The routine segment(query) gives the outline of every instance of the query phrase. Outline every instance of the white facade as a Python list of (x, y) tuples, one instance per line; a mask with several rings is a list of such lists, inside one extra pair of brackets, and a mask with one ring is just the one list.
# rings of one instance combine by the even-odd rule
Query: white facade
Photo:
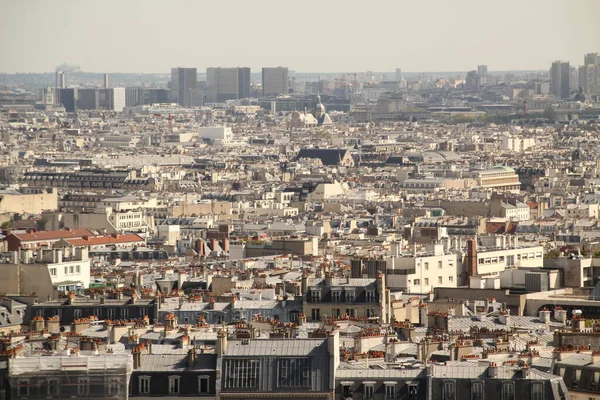
[(230, 127), (200, 127), (198, 131), (199, 138), (204, 139), (208, 139), (212, 141), (220, 140), (223, 141), (230, 141), (233, 139), (233, 135), (232, 131)]

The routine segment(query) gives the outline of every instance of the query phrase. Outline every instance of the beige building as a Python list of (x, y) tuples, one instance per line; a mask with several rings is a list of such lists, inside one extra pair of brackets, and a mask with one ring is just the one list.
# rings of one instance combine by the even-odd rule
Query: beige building
[(520, 183), (519, 178), (514, 169), (506, 166), (496, 166), (490, 169), (481, 171), (477, 171), (473, 174), (480, 188), (487, 189), (493, 189), (514, 192), (518, 193), (520, 189)]
[(20, 191), (14, 190), (0, 190), (0, 214), (6, 213), (29, 214), (40, 214), (46, 210), (56, 210), (58, 207), (58, 198), (56, 189), (39, 189), (25, 188)]

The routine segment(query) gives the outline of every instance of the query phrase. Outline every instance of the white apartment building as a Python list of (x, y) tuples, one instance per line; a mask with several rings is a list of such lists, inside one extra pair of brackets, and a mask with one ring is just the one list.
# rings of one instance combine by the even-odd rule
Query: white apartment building
[(457, 253), (445, 253), (442, 244), (435, 244), (426, 246), (426, 252), (414, 255), (388, 258), (386, 280), (388, 287), (396, 289), (402, 289), (408, 292), (421, 293), (426, 293), (432, 290), (436, 287), (457, 287), (465, 284), (464, 268), (462, 262)]
[(543, 260), (544, 250), (543, 246), (520, 246), (517, 236), (507, 235), (490, 235), (488, 236), (482, 236), (479, 238), (482, 244), (477, 250), (477, 275), (485, 275), (500, 274), (507, 268), (511, 267), (524, 268), (543, 268)]
[(515, 152), (521, 153), (536, 146), (536, 139), (531, 137), (525, 137), (506, 133), (503, 134), (500, 142), (500, 146), (501, 150)]
[(52, 249), (48, 248), (42, 248), (38, 249), (35, 255), (31, 250), (21, 250), (20, 254), (21, 262), (25, 264), (35, 263), (47, 265), (48, 271), (52, 284), (57, 291), (68, 291), (88, 288), (90, 283), (90, 262), (87, 248), (83, 247), (78, 247), (73, 249), (69, 248)]

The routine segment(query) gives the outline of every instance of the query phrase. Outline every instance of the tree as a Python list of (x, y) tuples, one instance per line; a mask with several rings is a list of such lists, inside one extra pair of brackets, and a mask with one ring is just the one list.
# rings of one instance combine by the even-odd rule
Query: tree
[(10, 229), (13, 225), (13, 221), (11, 220), (9, 220), (4, 222), (0, 225), (0, 229)]
[(546, 118), (551, 121), (556, 121), (556, 117), (557, 115), (555, 110), (551, 107), (550, 107), (546, 109), (545, 109), (543, 113), (544, 118)]

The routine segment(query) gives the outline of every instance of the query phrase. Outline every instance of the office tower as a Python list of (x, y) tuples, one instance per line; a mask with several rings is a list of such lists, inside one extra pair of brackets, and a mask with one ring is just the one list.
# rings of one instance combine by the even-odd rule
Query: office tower
[(399, 82), (403, 79), (402, 78), (401, 68), (396, 68), (395, 75), (395, 79), (398, 83)]
[(600, 95), (600, 53), (590, 53), (585, 55), (584, 60), (584, 65), (579, 67), (579, 85), (583, 90), (583, 92), (589, 96), (596, 96)]
[(479, 90), (481, 86), (481, 78), (479, 74), (475, 71), (468, 71), (465, 82), (465, 87), (470, 90)]
[(250, 68), (245, 67), (225, 68), (217, 67), (219, 68), (207, 68), (206, 72), (207, 82), (207, 100), (210, 102), (222, 102), (228, 100), (232, 100), (250, 97)]
[(569, 62), (555, 61), (553, 63), (550, 71), (551, 87), (552, 94), (557, 98), (564, 99), (569, 97), (570, 89), (570, 67)]
[(184, 107), (192, 107), (192, 91), (197, 89), (197, 68), (183, 68), (179, 67), (171, 69), (171, 100)]
[(59, 88), (64, 89), (66, 88), (66, 77), (64, 72), (60, 72), (59, 75), (60, 85), (59, 83)]
[(274, 68), (262, 68), (262, 93), (263, 97), (271, 96), (286, 95), (288, 94), (288, 68), (280, 67)]
[(134, 107), (140, 105), (148, 105), (160, 103), (169, 103), (170, 92), (166, 89), (151, 88), (133, 87), (129, 87), (125, 89), (126, 95), (126, 107)]
[(477, 73), (481, 76), (489, 75), (488, 74), (488, 69), (487, 65), (478, 65), (477, 69)]
[(78, 92), (78, 88), (60, 88), (58, 91), (58, 103), (63, 105), (63, 106), (67, 112), (74, 112), (77, 106)]
[(104, 77), (103, 87), (104, 89), (108, 89), (108, 74), (104, 74), (103, 79)]
[(99, 90), (94, 88), (80, 88), (78, 90), (77, 105), (77, 109), (84, 110), (95, 110), (99, 109), (99, 102), (100, 98), (99, 94)]

